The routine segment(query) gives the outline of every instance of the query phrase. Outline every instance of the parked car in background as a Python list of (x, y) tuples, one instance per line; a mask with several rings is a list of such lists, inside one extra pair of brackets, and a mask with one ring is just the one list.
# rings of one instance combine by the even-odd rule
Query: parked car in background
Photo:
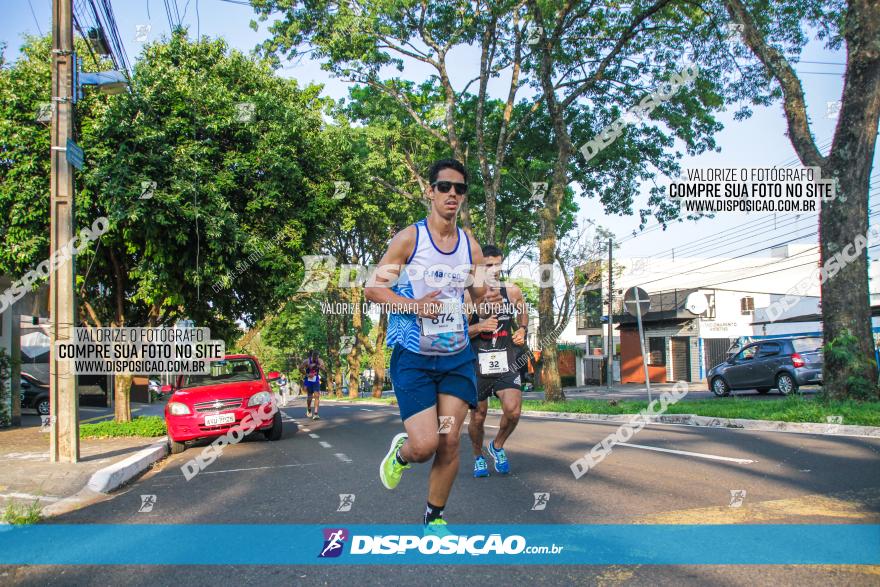
[(49, 415), (50, 411), (49, 388), (48, 384), (43, 383), (33, 376), (27, 373), (22, 372), (20, 382), (20, 393), (21, 407), (24, 409), (34, 409), (41, 415)]
[(172, 393), (165, 408), (165, 417), (171, 451), (174, 455), (183, 452), (187, 441), (224, 435), (232, 428), (240, 424), (245, 416), (249, 414), (258, 422), (254, 432), (260, 430), (268, 440), (279, 441), (282, 434), (282, 418), (278, 410), (271, 419), (263, 420), (253, 417), (264, 404), (275, 404), (275, 397), (269, 384), (281, 376), (276, 372), (264, 373), (256, 358), (248, 355), (227, 355), (221, 360), (211, 362), (210, 374), (187, 375), (178, 377), (175, 386), (166, 385), (161, 388), (162, 393)]
[(712, 368), (707, 375), (707, 382), (710, 390), (717, 396), (726, 396), (733, 390), (755, 389), (760, 393), (767, 393), (774, 388), (785, 394), (796, 393), (801, 385), (822, 384), (823, 354), (821, 337), (810, 336), (758, 341), (745, 346), (737, 353), (726, 361)]

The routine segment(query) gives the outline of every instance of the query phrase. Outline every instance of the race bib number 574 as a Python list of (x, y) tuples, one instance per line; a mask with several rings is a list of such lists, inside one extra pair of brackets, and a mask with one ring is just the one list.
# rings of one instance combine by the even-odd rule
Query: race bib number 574
[(440, 300), (442, 304), (441, 312), (434, 318), (420, 317), (423, 335), (428, 336), (435, 336), (439, 334), (457, 332), (463, 332), (464, 328), (463, 314), (461, 313), (460, 303), (455, 300), (449, 299)]

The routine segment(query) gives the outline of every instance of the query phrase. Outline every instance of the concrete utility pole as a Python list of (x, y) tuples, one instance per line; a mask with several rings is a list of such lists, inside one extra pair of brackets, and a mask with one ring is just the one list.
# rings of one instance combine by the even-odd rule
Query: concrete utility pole
[(609, 391), (613, 388), (613, 357), (614, 353), (613, 332), (613, 239), (609, 237), (608, 244), (608, 322), (607, 367), (607, 387)]
[[(53, 106), (51, 148), (50, 209), (50, 257), (74, 236), (74, 195), (73, 172), (66, 155), (67, 142), (73, 135), (73, 105), (72, 100), (74, 67), (72, 13), (72, 0), (53, 0), (53, 16), (52, 27), (53, 47), (52, 102)], [(78, 391), (76, 381), (69, 362), (56, 363), (55, 341), (71, 340), (76, 317), (74, 292), (75, 278), (75, 258), (61, 264), (50, 273), (50, 314), (52, 323), (50, 357), (50, 400), (51, 410), (50, 461), (55, 462), (79, 462)]]

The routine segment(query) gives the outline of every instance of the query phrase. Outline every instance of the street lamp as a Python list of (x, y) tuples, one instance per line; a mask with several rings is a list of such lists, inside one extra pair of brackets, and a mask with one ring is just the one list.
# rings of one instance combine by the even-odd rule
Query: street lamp
[(80, 86), (89, 85), (96, 86), (102, 93), (110, 95), (123, 93), (127, 90), (129, 83), (122, 71), (114, 70), (109, 70), (111, 71), (83, 73), (79, 74)]
[(112, 70), (100, 72), (81, 72), (82, 62), (81, 58), (75, 57), (75, 63), (73, 85), (73, 103), (82, 98), (82, 86), (92, 86), (98, 89), (101, 93), (109, 95), (119, 94), (125, 92), (129, 86), (128, 80), (124, 72), (116, 70)]

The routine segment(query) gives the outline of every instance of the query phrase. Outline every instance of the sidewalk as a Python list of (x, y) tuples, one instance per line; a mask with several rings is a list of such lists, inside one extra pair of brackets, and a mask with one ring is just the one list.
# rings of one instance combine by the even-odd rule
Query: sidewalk
[(138, 451), (156, 443), (160, 439), (128, 437), (124, 438), (82, 439), (80, 446), (81, 461), (77, 463), (49, 463), (49, 432), (42, 432), (39, 427), (29, 426), (0, 430), (0, 515), (5, 510), (8, 502), (13, 501), (20, 505), (29, 505), (38, 499), (42, 508), (49, 508), (46, 513), (59, 513), (102, 498), (102, 494), (85, 489), (93, 474), (103, 468), (123, 460)]

